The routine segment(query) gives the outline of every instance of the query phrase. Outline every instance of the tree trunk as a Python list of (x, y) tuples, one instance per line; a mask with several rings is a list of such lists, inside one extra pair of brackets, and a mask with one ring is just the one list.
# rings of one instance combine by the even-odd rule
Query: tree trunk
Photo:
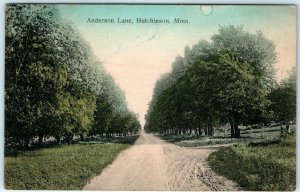
[(28, 148), (29, 147), (30, 139), (29, 138), (25, 138), (24, 141), (24, 148)]
[(62, 144), (61, 143), (61, 137), (60, 136), (56, 136), (55, 138), (58, 145)]
[(201, 127), (196, 128), (198, 129), (198, 134), (197, 132), (198, 136), (200, 136), (202, 135), (202, 131)]
[(38, 137), (39, 137), (39, 145), (42, 145), (43, 143), (43, 138), (44, 138), (43, 134), (40, 133)]
[(231, 129), (231, 138), (239, 138), (240, 136), (240, 131), (238, 127), (238, 124), (236, 122), (234, 117), (232, 115), (229, 120), (230, 121)]
[(67, 134), (64, 139), (65, 141), (65, 143), (66, 141), (69, 146), (71, 143), (72, 138), (71, 135)]
[(83, 141), (84, 141), (84, 135), (82, 134), (80, 134), (80, 140)]
[(204, 132), (207, 137), (208, 134), (208, 129), (207, 125), (205, 125)]
[(231, 128), (231, 138), (234, 138), (235, 136), (235, 122), (234, 117), (230, 117), (229, 120), (229, 121)]
[(286, 125), (286, 130), (289, 135), (291, 133), (290, 128), (290, 123), (288, 121)]
[(211, 122), (209, 122), (208, 127), (208, 134), (209, 136), (213, 136), (214, 134), (214, 129)]
[(67, 144), (70, 145), (71, 143), (71, 139), (69, 135), (67, 137)]
[(235, 138), (240, 138), (240, 128), (239, 130), (237, 123), (235, 126)]

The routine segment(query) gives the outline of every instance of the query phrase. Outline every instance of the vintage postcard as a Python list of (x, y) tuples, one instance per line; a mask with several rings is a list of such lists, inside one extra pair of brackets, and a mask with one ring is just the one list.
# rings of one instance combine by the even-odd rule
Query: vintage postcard
[(51, 4), (7, 3), (5, 10), (5, 188), (19, 190), (71, 190), (156, 191), (288, 191), (296, 189), (296, 75), (297, 7), (293, 5), (231, 5), (127, 4)]

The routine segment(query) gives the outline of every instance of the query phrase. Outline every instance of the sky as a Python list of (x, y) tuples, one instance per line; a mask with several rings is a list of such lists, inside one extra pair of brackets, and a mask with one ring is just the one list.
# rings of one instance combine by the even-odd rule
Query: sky
[[(91, 4), (87, 5), (81, 4), (58, 5), (62, 16), (73, 23), (81, 34), (83, 38), (88, 42), (94, 54), (113, 77), (125, 94), (129, 109), (138, 114), (141, 125), (145, 122), (144, 118), (150, 101), (152, 96), (155, 83), (162, 74), (170, 71), (172, 63), (178, 55), (183, 56), (183, 51), (186, 46), (192, 46), (202, 39), (209, 40), (212, 35), (218, 33), (219, 26), (234, 25), (243, 25), (244, 29), (252, 33), (260, 31), (269, 39), (273, 41), (276, 46), (276, 50), (278, 53), (278, 62), (274, 65), (277, 70), (276, 75), (277, 80), (285, 78), (292, 67), (296, 65), (296, 7), (290, 6), (271, 6), (229, 5), (225, 6), (217, 5), (210, 6), (190, 5), (107, 5)], [(171, 23), (167, 24), (163, 23), (159, 24), (150, 23), (146, 24), (139, 24), (135, 22), (137, 18), (169, 19)], [(88, 23), (88, 18), (93, 19), (97, 18), (102, 19), (114, 19), (115, 23)], [(134, 23), (117, 23), (117, 18), (124, 19), (132, 19)], [(187, 19), (190, 23), (172, 23), (175, 18)]]

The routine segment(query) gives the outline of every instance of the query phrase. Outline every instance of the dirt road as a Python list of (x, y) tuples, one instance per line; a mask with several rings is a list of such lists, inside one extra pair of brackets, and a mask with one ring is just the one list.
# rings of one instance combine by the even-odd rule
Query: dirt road
[(206, 161), (207, 158), (210, 153), (216, 150), (216, 148), (209, 147), (201, 148), (183, 148), (166, 142), (150, 134), (142, 133), (140, 137), (132, 147), (122, 152), (112, 164), (103, 170), (101, 175), (95, 177), (82, 189), (87, 190), (141, 190), (145, 191), (150, 190), (161, 190), (184, 191), (192, 190), (197, 191), (207, 191), (218, 190), (235, 191), (239, 189), (235, 183), (215, 174), (209, 167)]

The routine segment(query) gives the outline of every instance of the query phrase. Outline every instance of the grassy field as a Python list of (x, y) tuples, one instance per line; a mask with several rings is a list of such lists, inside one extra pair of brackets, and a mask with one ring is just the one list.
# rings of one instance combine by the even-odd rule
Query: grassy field
[(296, 137), (288, 135), (276, 141), (258, 143), (240, 144), (227, 148), (222, 149), (210, 155), (208, 160), (210, 165), (215, 172), (226, 177), (236, 181), (239, 185), (247, 190), (258, 190), (271, 191), (275, 190), (283, 191), (287, 191), (295, 190), (296, 184)]
[(80, 189), (94, 176), (100, 173), (107, 165), (111, 163), (118, 154), (123, 150), (129, 147), (137, 137), (131, 137), (131, 138), (100, 141), (86, 142), (78, 144), (69, 145), (65, 145), (58, 147), (28, 151), (13, 157), (5, 157), (5, 183), (6, 189), (26, 189), (39, 190), (43, 189), (54, 190), (59, 190), (68, 189), (66, 190)]
[(227, 129), (224, 134), (223, 129), (219, 130), (215, 130), (215, 135), (210, 137), (206, 136), (202, 136), (198, 137), (194, 135), (168, 135), (166, 136), (160, 135), (161, 138), (167, 141), (183, 147), (193, 147), (209, 145), (222, 144), (236, 143), (263, 142), (267, 142), (277, 140), (281, 133), (281, 129), (280, 126), (276, 126), (272, 127), (267, 127), (256, 129), (249, 129), (245, 127), (241, 127), (241, 138), (230, 138), (230, 129)]

